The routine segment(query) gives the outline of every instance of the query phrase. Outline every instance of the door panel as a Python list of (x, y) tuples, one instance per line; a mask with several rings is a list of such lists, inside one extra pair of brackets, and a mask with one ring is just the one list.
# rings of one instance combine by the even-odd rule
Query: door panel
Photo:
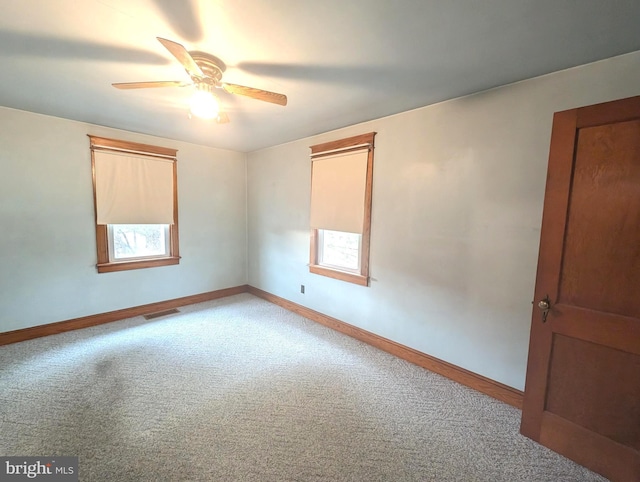
[(640, 398), (640, 357), (601, 345), (561, 335), (555, 334), (553, 340), (547, 396), (545, 410), (592, 431), (640, 451), (640, 432), (636, 429), (640, 424), (640, 406), (634, 402)]
[[(554, 118), (544, 209), (521, 431), (525, 435), (614, 480), (640, 481), (640, 97), (557, 113)], [(552, 306), (545, 319), (536, 304), (546, 298)]]
[(640, 137), (640, 121), (630, 121), (579, 130), (569, 205), (559, 297), (558, 302), (611, 313), (640, 317), (640, 296), (637, 292), (640, 285), (640, 243), (638, 239), (640, 223)]

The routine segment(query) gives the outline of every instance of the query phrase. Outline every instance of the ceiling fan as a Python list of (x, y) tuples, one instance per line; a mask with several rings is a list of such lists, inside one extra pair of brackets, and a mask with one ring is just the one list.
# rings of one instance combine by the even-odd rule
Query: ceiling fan
[(165, 87), (181, 87), (193, 85), (197, 88), (191, 100), (191, 114), (207, 119), (215, 119), (219, 123), (230, 122), (227, 114), (220, 111), (217, 99), (213, 94), (213, 88), (222, 89), (229, 93), (247, 96), (251, 98), (284, 106), (288, 103), (285, 95), (245, 86), (222, 82), (222, 76), (226, 69), (224, 62), (218, 58), (208, 53), (197, 51), (187, 51), (183, 45), (157, 36), (158, 41), (178, 60), (185, 69), (192, 81), (160, 81), (116, 83), (111, 84), (118, 89), (131, 89)]

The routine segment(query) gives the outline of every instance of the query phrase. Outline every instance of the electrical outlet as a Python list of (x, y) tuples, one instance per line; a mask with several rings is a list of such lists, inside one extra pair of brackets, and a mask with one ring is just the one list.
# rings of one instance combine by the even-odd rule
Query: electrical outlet
[(303, 295), (305, 292), (305, 287), (304, 285), (300, 285), (300, 291)]

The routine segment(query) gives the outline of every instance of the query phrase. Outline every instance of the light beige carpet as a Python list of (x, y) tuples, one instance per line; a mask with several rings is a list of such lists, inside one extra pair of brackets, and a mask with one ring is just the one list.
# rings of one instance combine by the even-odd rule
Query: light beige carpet
[(0, 455), (78, 455), (82, 481), (389, 481), (598, 481), (605, 480), (518, 434), (520, 411), (301, 317), (248, 294), (181, 308), (181, 313), (146, 322), (142, 317), (69, 333), (0, 347)]

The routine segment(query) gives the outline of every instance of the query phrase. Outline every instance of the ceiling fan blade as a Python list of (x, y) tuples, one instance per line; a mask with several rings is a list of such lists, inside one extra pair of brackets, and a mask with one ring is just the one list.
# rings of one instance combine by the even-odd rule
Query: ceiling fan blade
[(222, 83), (222, 86), (227, 92), (246, 96), (256, 99), (284, 106), (287, 106), (287, 98), (285, 95), (254, 88), (234, 84)]
[(194, 76), (204, 77), (204, 74), (200, 68), (193, 59), (185, 47), (180, 44), (163, 38), (157, 37), (157, 40), (179, 61), (189, 74), (190, 76)]
[(145, 88), (168, 87), (180, 87), (191, 84), (189, 82), (175, 81), (151, 81), (149, 82), (141, 82), (119, 83), (112, 83), (112, 86), (119, 89), (134, 89)]
[(225, 113), (221, 111), (216, 119), (216, 122), (219, 124), (223, 124), (231, 122), (230, 121), (229, 116)]

